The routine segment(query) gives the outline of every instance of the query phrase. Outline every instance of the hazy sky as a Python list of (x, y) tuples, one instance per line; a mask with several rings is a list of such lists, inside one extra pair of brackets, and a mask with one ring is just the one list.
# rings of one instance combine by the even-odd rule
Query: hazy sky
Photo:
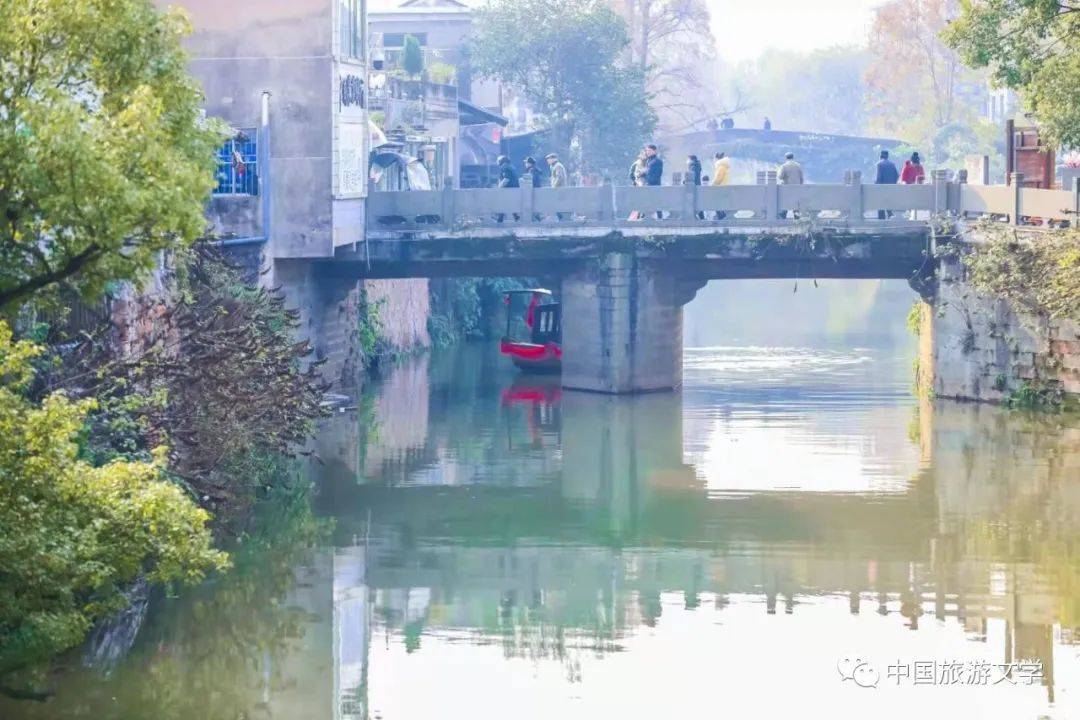
[[(730, 63), (754, 58), (768, 48), (807, 50), (845, 44), (865, 44), (871, 18), (871, 11), (888, 0), (705, 0), (710, 11), (713, 31), (720, 56)], [(369, 0), (369, 10), (382, 10), (398, 6), (403, 0)], [(485, 0), (459, 0), (472, 7), (482, 5)]]
[(717, 41), (718, 52), (723, 59), (732, 62), (754, 58), (767, 48), (806, 50), (844, 44), (864, 44), (871, 20), (871, 11), (885, 0), (706, 0), (711, 13), (712, 29)]

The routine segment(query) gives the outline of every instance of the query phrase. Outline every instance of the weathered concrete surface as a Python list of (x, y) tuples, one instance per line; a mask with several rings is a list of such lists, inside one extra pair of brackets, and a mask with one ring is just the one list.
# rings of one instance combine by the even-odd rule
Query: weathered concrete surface
[(680, 286), (675, 276), (650, 267), (630, 253), (608, 253), (600, 258), (593, 267), (563, 279), (561, 294), (564, 356), (562, 380), (564, 387), (608, 393), (622, 393), (670, 390), (679, 387), (682, 381), (682, 299), (679, 294)]
[(582, 227), (524, 229), (510, 232), (482, 228), (458, 235), (416, 233), (406, 237), (369, 234), (367, 242), (336, 249), (333, 271), (353, 277), (381, 278), (469, 276), (509, 276), (566, 275), (585, 268), (591, 262), (609, 252), (623, 253), (668, 267), (673, 274), (704, 279), (823, 277), (838, 278), (908, 278), (926, 265), (929, 236), (926, 226), (906, 224), (898, 225), (881, 224), (857, 231), (837, 227), (803, 228), (767, 224), (724, 229), (653, 227), (610, 229)]
[(920, 350), (921, 383), (937, 396), (965, 400), (1001, 402), (1026, 381), (1059, 383), (1066, 393), (1080, 395), (1080, 323), (1067, 320), (1050, 320), (1019, 311), (1007, 302), (977, 291), (966, 280), (964, 267), (957, 258), (945, 258), (939, 263), (936, 296), (922, 311)]

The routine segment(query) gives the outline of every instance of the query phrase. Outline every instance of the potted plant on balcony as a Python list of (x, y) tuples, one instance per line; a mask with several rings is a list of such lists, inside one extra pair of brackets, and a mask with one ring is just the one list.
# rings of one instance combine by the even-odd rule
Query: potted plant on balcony
[(406, 35), (404, 39), (402, 66), (404, 70), (411, 78), (416, 79), (423, 73), (425, 65), (423, 51), (418, 39), (412, 35)]

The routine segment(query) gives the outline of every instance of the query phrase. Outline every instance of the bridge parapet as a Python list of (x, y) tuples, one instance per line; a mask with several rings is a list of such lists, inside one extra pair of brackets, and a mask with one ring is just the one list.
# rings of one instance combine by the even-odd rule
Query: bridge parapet
[(1014, 186), (978, 186), (946, 181), (939, 175), (931, 185), (820, 184), (792, 185), (761, 184), (753, 185), (703, 186), (538, 188), (486, 189), (448, 189), (440, 191), (375, 192), (368, 197), (368, 233), (376, 237), (421, 232), (464, 232), (479, 228), (546, 228), (659, 226), (689, 228), (719, 228), (781, 223), (793, 226), (810, 218), (830, 222), (843, 221), (850, 225), (875, 222), (878, 212), (913, 213), (924, 226), (933, 214), (964, 218), (988, 217), (1018, 224), (1075, 223), (1080, 206), (1080, 190), (1046, 190)]

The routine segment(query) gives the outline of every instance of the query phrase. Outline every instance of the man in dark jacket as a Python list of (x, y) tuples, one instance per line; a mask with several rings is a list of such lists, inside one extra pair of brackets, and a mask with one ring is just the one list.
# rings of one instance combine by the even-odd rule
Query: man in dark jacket
[[(700, 161), (696, 155), (690, 154), (687, 160), (687, 171), (684, 177), (684, 184), (700, 186), (702, 183), (702, 166)], [(697, 211), (696, 217), (703, 220), (705, 216), (703, 212)]]
[(498, 188), (515, 188), (519, 187), (519, 177), (517, 172), (513, 167), (507, 156), (499, 156), (497, 162), (499, 173), (499, 177)]
[(696, 155), (689, 155), (687, 161), (687, 172), (684, 180), (684, 184), (689, 185), (702, 185), (702, 165)]
[[(507, 156), (499, 156), (497, 159), (497, 164), (499, 171), (499, 177), (498, 186), (500, 189), (505, 188), (519, 188), (520, 186), (518, 174)], [(504, 215), (500, 213), (495, 216), (497, 221), (501, 223), (504, 219)], [(514, 213), (514, 219), (516, 222), (520, 218), (519, 214)]]
[[(657, 146), (653, 144), (645, 145), (644, 154), (644, 173), (643, 177), (645, 186), (660, 186), (662, 181), (663, 169), (663, 162), (657, 153)], [(662, 219), (663, 215), (662, 210), (656, 210), (656, 219)]]
[[(523, 177), (528, 176), (531, 180), (533, 188), (547, 187), (549, 183), (549, 179), (547, 177), (547, 173), (541, 170), (532, 156), (527, 156), (524, 161), (524, 168)], [(540, 213), (533, 213), (533, 220), (538, 222), (542, 219)]]
[(661, 186), (663, 171), (663, 162), (657, 153), (657, 145), (650, 144), (645, 147), (645, 186)]
[(536, 163), (533, 157), (529, 156), (524, 159), (524, 175), (528, 175), (532, 181), (532, 187), (537, 188), (543, 187), (548, 184), (545, 180), (544, 175)]
[[(876, 165), (876, 171), (875, 184), (896, 184), (899, 179), (899, 173), (895, 165), (889, 158), (889, 152), (883, 149), (880, 154), (880, 159)], [(878, 210), (878, 219), (884, 219), (893, 215), (892, 210)]]

